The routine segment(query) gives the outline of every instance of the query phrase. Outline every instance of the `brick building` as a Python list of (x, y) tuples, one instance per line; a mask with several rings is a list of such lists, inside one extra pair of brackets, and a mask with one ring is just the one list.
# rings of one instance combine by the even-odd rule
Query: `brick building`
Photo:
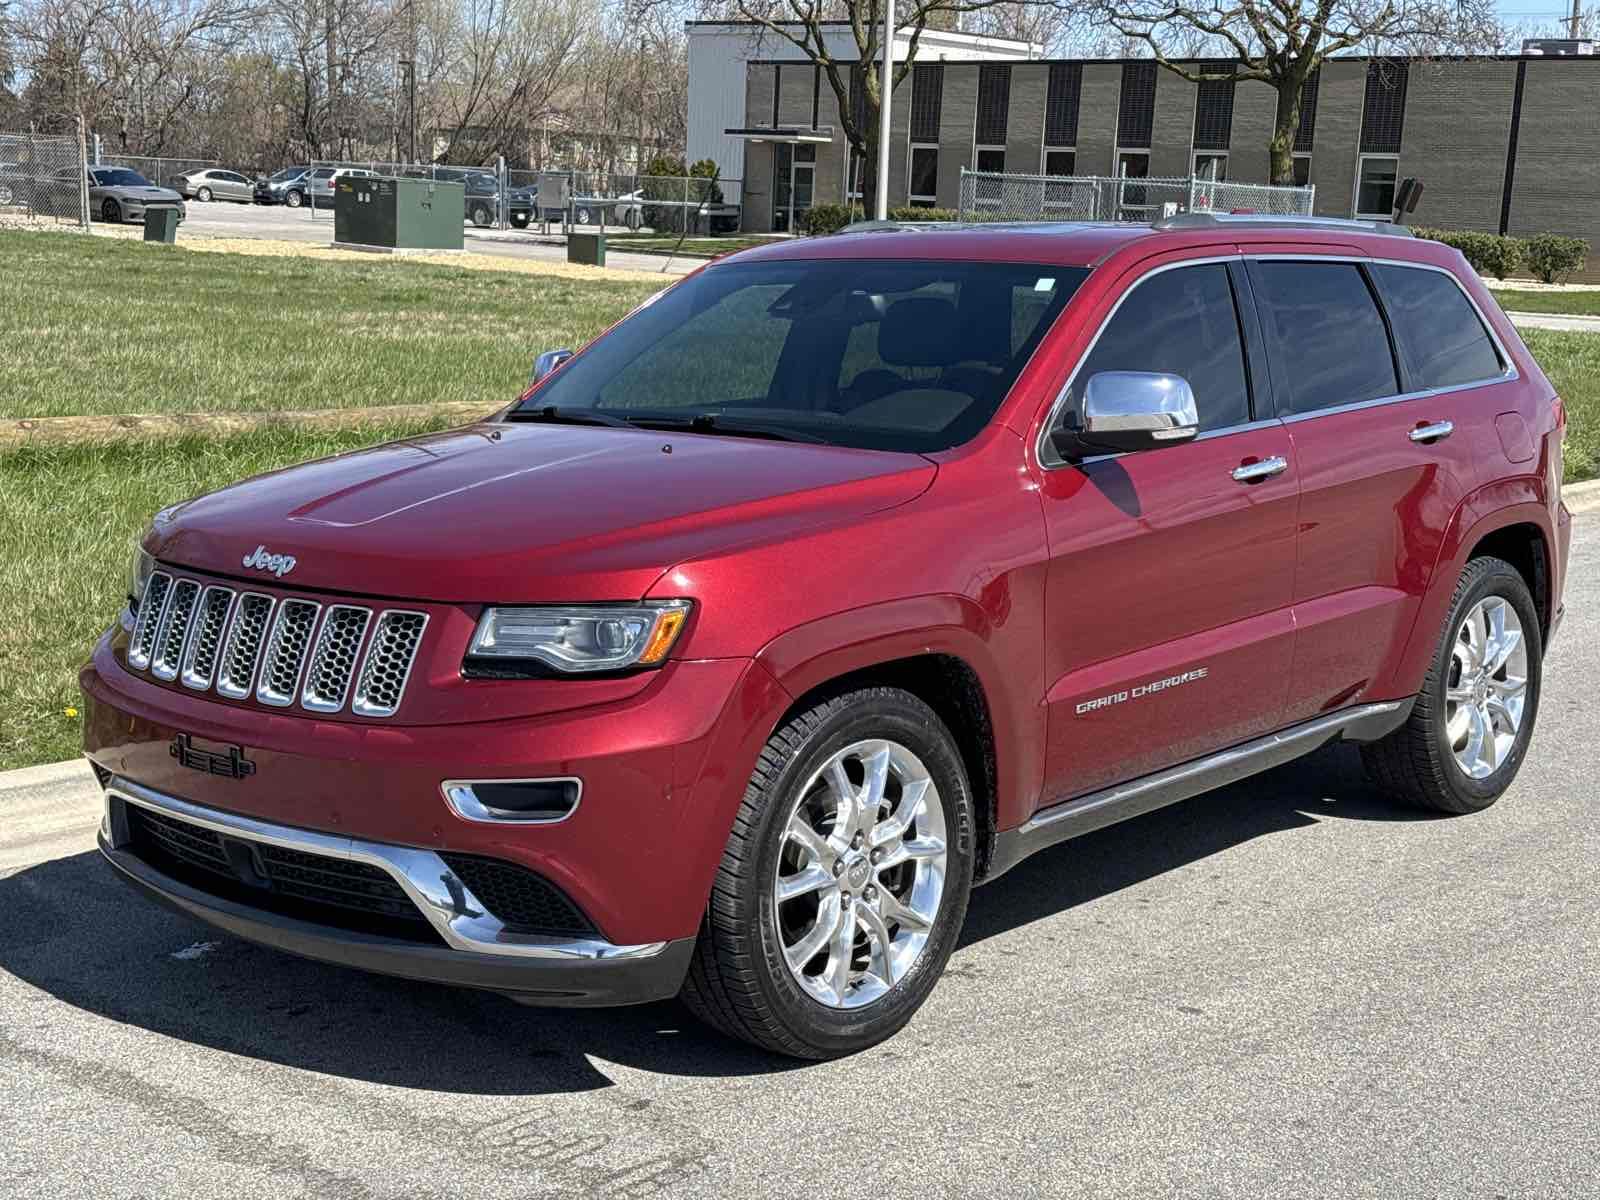
[[(1552, 231), (1580, 236), (1600, 248), (1600, 57), (1529, 56), (1413, 60), (1343, 57), (1328, 61), (1307, 85), (1295, 149), (1296, 181), (1315, 185), (1318, 214), (1388, 216), (1396, 180), (1414, 175), (1426, 185), (1415, 223), (1523, 235)], [(961, 168), (1047, 175), (1212, 176), (1242, 182), (1266, 182), (1275, 92), (1250, 79), (1193, 84), (1147, 60), (981, 61), (918, 61), (894, 95), (889, 202), (957, 208)], [(805, 203), (840, 203), (846, 198), (848, 150), (831, 87), (808, 62), (753, 59), (745, 64), (744, 122), (722, 133), (742, 143), (742, 224), (751, 231), (788, 228)]]

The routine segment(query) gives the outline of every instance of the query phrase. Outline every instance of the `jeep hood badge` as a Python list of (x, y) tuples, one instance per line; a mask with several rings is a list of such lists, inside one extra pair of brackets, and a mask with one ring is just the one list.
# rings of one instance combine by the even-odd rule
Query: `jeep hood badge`
[(243, 558), (242, 565), (246, 568), (268, 571), (281, 578), (293, 570), (296, 564), (296, 559), (290, 555), (274, 554), (268, 551), (264, 545), (258, 545), (255, 550)]

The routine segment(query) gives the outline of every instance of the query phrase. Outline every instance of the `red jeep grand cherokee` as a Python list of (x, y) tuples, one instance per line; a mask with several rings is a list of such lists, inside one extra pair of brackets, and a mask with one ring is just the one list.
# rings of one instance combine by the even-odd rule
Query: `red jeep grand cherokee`
[(107, 792), (103, 854), (138, 889), (237, 936), (333, 963), (496, 991), (528, 1004), (622, 1004), (678, 995), (714, 1026), (774, 1050), (814, 1058), (854, 1052), (894, 1033), (929, 995), (959, 935), (970, 891), (1037, 850), (1279, 764), (1341, 738), (1359, 743), (1373, 777), (1396, 796), (1453, 814), (1485, 809), (1512, 783), (1527, 750), (1539, 701), (1542, 656), (1558, 622), (1571, 524), (1559, 496), (1564, 406), (1459, 253), (1380, 224), (1187, 217), (1157, 225), (876, 229), (767, 247), (716, 262), (646, 304), (573, 358), (556, 351), (518, 403), (487, 422), (279, 471), (161, 511), (135, 554), (127, 610), (85, 667), (86, 749)]

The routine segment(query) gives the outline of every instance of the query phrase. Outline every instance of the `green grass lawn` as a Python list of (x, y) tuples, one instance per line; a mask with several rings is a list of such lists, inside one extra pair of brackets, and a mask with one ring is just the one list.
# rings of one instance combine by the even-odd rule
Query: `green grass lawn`
[(1568, 292), (1493, 289), (1493, 293), (1503, 310), (1510, 312), (1544, 313), (1581, 316), (1600, 316), (1600, 291)]
[(0, 770), (73, 757), (79, 752), (80, 718), (70, 711), (80, 706), (75, 673), (101, 632), (114, 621), (123, 605), (126, 572), (134, 541), (155, 511), (167, 504), (279, 466), (417, 432), (429, 426), (397, 426), (354, 433), (306, 433), (278, 429), (225, 438), (21, 448), (0, 454), (0, 558), (5, 582), (0, 589)]
[(0, 417), (171, 412), (286, 410), (448, 401), (483, 401), (487, 407), (512, 398), (525, 382), (534, 357), (543, 349), (580, 345), (661, 286), (647, 281), (587, 279), (474, 270), (392, 259), (357, 262), (170, 250), (132, 240), (0, 231)]
[(1600, 333), (1573, 333), (1523, 328), (1519, 333), (1565, 401), (1568, 412), (1568, 433), (1565, 445), (1565, 481), (1569, 483), (1596, 478), (1600, 473)]

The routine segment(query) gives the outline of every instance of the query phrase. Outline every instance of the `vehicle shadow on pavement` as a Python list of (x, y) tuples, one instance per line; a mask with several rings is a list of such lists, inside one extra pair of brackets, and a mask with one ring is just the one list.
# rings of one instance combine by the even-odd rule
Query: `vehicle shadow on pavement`
[[(607, 1061), (667, 1075), (724, 1077), (774, 1073), (806, 1066), (711, 1034), (673, 1002), (612, 1011), (526, 1009), (498, 996), (378, 976), (308, 961), (239, 941), (135, 896), (92, 851), (52, 860), (0, 879), (0, 969), (85, 1012), (228, 1053), (356, 1080), (449, 1093), (489, 1095), (536, 1095), (608, 1088)], [(1336, 747), (1278, 771), (1046, 851), (974, 894), (962, 940), (968, 946), (1226, 850), (1253, 838), (1315, 824), (1329, 817), (1393, 820), (1425, 819), (1385, 800), (1363, 781), (1352, 751)]]
[(1415, 822), (1442, 818), (1386, 797), (1365, 779), (1356, 747), (1336, 744), (1273, 771), (1085, 836), (1034, 855), (994, 882), (974, 891), (958, 949), (1122, 890), (1256, 838), (1314, 825), (1327, 819)]

